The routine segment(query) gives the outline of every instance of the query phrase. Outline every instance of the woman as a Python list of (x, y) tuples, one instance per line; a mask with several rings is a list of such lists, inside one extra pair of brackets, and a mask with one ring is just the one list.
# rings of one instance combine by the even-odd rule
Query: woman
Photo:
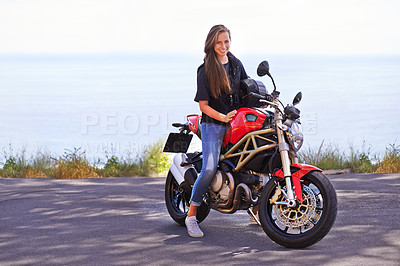
[(220, 155), (221, 147), (228, 123), (235, 115), (237, 110), (243, 103), (243, 99), (240, 90), (240, 80), (248, 77), (241, 62), (229, 52), (231, 40), (230, 32), (224, 25), (217, 25), (212, 27), (206, 39), (204, 51), (205, 55), (204, 63), (198, 68), (197, 75), (197, 92), (194, 100), (198, 102), (202, 115), (201, 131), (202, 139), (203, 163), (201, 172), (194, 185), (192, 192), (189, 210), (185, 222), (188, 232), (191, 237), (202, 237), (203, 233), (200, 229), (197, 223), (196, 216), (197, 207), (201, 205), (203, 196), (208, 190), (208, 188), (216, 172)]

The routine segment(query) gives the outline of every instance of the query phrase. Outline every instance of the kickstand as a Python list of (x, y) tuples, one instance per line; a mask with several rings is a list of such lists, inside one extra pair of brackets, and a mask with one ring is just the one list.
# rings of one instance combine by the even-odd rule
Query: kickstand
[(261, 224), (257, 217), (256, 216), (252, 211), (250, 208), (248, 209), (247, 210), (248, 214), (254, 219), (259, 226), (261, 226)]

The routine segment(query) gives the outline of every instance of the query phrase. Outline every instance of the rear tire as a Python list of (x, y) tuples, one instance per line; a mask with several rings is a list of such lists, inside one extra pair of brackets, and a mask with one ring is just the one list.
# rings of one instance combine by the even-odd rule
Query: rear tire
[[(190, 193), (179, 187), (179, 185), (169, 170), (167, 177), (165, 187), (165, 199), (166, 205), (168, 212), (173, 220), (180, 225), (185, 226), (185, 220), (189, 209)], [(210, 211), (210, 207), (203, 202), (200, 207), (197, 208), (197, 214), (196, 216), (198, 223), (201, 223), (208, 215)]]
[[(328, 234), (335, 221), (337, 213), (337, 198), (335, 190), (328, 178), (320, 172), (316, 171), (312, 171), (302, 178), (303, 203), (298, 202), (297, 208), (289, 208), (284, 205), (276, 205), (270, 203), (270, 199), (274, 196), (276, 191), (279, 183), (281, 190), (286, 190), (286, 185), (284, 179), (280, 178), (274, 178), (269, 181), (263, 190), (259, 204), (260, 208), (259, 213), (260, 221), (265, 232), (273, 241), (283, 246), (290, 248), (304, 248), (316, 243)], [(275, 201), (282, 201), (285, 199), (282, 192)]]

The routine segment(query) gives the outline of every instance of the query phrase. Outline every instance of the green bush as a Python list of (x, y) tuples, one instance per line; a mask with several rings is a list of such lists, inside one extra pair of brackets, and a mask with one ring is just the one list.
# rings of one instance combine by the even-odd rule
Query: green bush
[(17, 163), (17, 159), (13, 157), (8, 157), (10, 158), (7, 158), (3, 166), (3, 168), (1, 172), (1, 175), (5, 177), (13, 177), (17, 175), (18, 169)]
[(98, 171), (99, 174), (103, 176), (119, 176), (120, 174), (122, 165), (121, 164), (118, 158), (118, 157), (114, 156), (114, 155), (109, 158), (107, 156), (107, 160), (103, 169), (101, 170), (103, 171)]
[(163, 149), (163, 143), (162, 141), (158, 141), (147, 147), (147, 148), (144, 153), (142, 162), (141, 163), (143, 170), (145, 171), (144, 174), (151, 175), (166, 175), (168, 171), (169, 167), (171, 163), (168, 154), (167, 154), (162, 151)]
[(14, 154), (14, 152), (11, 146), (9, 144), (8, 151), (4, 148), (2, 153), (5, 162), (3, 163), (3, 167), (1, 171), (0, 176), (7, 177), (16, 177), (24, 175), (25, 172), (29, 169), (29, 165), (25, 155), (26, 153), (25, 149), (21, 149), (23, 150), (18, 154)]
[[(362, 173), (370, 172), (374, 172), (377, 168), (376, 164), (372, 164), (371, 156), (370, 147), (366, 148), (366, 144), (365, 141), (364, 141), (360, 151), (355, 148), (353, 147), (355, 146), (350, 145), (350, 155), (347, 159), (347, 161), (345, 165), (346, 168), (350, 168), (353, 172)], [(375, 156), (374, 159), (375, 161), (378, 160)]]
[(170, 164), (170, 160), (168, 154), (162, 152), (163, 146), (163, 141), (158, 141), (154, 143), (147, 146), (143, 154), (135, 159), (130, 158), (126, 159), (122, 158), (120, 159), (113, 155), (110, 157), (106, 156), (107, 159), (103, 169), (97, 169), (97, 173), (102, 176), (156, 176), (165, 175), (168, 171)]

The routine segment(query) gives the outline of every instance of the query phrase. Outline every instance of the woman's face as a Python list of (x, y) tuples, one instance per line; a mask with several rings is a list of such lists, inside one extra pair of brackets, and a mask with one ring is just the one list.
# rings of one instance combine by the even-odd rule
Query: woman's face
[(230, 46), (230, 40), (228, 32), (223, 32), (218, 34), (216, 45), (215, 43), (214, 49), (217, 55), (220, 60), (226, 58), (226, 56), (229, 50)]

